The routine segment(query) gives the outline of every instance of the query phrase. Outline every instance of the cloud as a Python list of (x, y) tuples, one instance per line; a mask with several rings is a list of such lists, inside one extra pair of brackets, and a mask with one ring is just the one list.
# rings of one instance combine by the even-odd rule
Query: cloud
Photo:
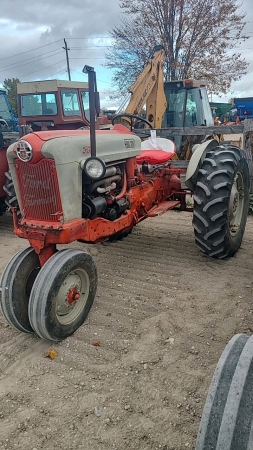
[[(41, 2), (28, 2), (24, 0), (1, 0), (1, 8), (0, 31), (2, 43), (0, 53), (1, 64), (0, 71), (0, 83), (6, 78), (18, 78), (23, 81), (47, 77), (55, 73), (66, 75), (66, 58), (63, 39), (66, 38), (69, 50), (70, 65), (73, 70), (83, 67), (85, 63), (95, 66), (103, 64), (105, 51), (110, 42), (108, 30), (119, 22), (119, 7), (116, 1), (109, 8), (107, 3), (102, 0), (69, 0), (45, 0)], [(96, 35), (101, 39), (95, 39)]]
[(1, 19), (8, 20), (18, 25), (26, 24), (27, 26), (48, 27), (52, 30), (51, 34), (55, 37), (54, 30), (62, 26), (67, 29), (77, 29), (87, 34), (95, 34), (99, 32), (107, 32), (108, 26), (112, 26), (118, 18), (119, 8), (117, 2), (111, 2), (109, 8), (107, 3), (102, 0), (68, 0), (43, 0), (43, 2), (28, 2), (24, 0), (1, 0)]

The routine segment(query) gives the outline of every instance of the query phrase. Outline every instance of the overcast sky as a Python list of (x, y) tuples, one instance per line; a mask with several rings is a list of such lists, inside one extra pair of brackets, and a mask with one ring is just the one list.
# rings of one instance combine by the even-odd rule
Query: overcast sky
[[(112, 106), (108, 99), (107, 93), (113, 88), (111, 81), (111, 72), (102, 67), (106, 50), (110, 42), (108, 30), (119, 24), (120, 16), (120, 10), (117, 0), (112, 0), (108, 3), (104, 0), (48, 0), (29, 2), (25, 0), (0, 0), (1, 14), (0, 25), (1, 44), (0, 51), (0, 84), (6, 78), (18, 78), (22, 81), (26, 81), (50, 78), (67, 79), (66, 60), (64, 48), (64, 37), (68, 43), (71, 74), (72, 80), (87, 81), (87, 76), (82, 73), (82, 69), (85, 64), (93, 66), (97, 73), (98, 88), (102, 100), (101, 104), (108, 107)], [(235, 48), (241, 50), (244, 57), (250, 63), (247, 75), (238, 82), (234, 83), (232, 87), (233, 93), (218, 100), (223, 102), (232, 97), (253, 96), (253, 0), (243, 0), (242, 10), (247, 13), (247, 23), (245, 31), (249, 33), (250, 38), (239, 47), (235, 41)]]

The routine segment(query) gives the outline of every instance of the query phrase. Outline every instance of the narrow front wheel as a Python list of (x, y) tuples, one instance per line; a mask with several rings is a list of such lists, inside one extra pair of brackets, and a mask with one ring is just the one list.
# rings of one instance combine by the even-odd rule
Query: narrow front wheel
[(3, 273), (1, 283), (1, 306), (3, 314), (7, 321), (17, 330), (28, 333), (33, 333), (33, 329), (30, 323), (28, 315), (28, 306), (30, 293), (35, 280), (40, 270), (40, 264), (38, 256), (32, 247), (30, 247), (19, 252), (14, 256), (6, 267)]
[(97, 271), (92, 257), (88, 254), (81, 250), (75, 249), (66, 249), (58, 252), (51, 257), (42, 268), (38, 276), (31, 292), (29, 304), (29, 316), (31, 324), (36, 333), (43, 339), (55, 341), (61, 341), (75, 332), (83, 323), (88, 314), (93, 303), (96, 292), (97, 284)]

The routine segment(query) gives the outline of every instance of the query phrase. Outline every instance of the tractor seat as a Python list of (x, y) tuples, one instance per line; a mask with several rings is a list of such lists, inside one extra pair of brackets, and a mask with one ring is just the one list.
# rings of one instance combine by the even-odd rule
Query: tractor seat
[(156, 138), (153, 140), (149, 138), (141, 143), (141, 148), (142, 150), (140, 155), (136, 157), (137, 163), (139, 166), (145, 162), (151, 165), (156, 165), (161, 164), (166, 162), (172, 158), (176, 152), (176, 147), (174, 142), (168, 139), (162, 138)]

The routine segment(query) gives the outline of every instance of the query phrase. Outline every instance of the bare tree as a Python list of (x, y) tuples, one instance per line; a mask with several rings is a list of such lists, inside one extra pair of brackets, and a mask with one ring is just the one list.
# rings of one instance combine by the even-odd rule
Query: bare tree
[(114, 74), (114, 82), (120, 92), (125, 92), (143, 68), (154, 46), (160, 44), (164, 46), (166, 56), (165, 69), (166, 80), (182, 79), (192, 77), (198, 79), (207, 79), (209, 90), (215, 93), (225, 93), (229, 90), (232, 81), (240, 79), (247, 71), (247, 64), (238, 51), (239, 44), (249, 37), (243, 33), (246, 13), (239, 12), (238, 0), (132, 0), (121, 0), (119, 4), (123, 13), (120, 26), (113, 28), (110, 32), (113, 39), (113, 44), (106, 56), (106, 67), (115, 69)]

